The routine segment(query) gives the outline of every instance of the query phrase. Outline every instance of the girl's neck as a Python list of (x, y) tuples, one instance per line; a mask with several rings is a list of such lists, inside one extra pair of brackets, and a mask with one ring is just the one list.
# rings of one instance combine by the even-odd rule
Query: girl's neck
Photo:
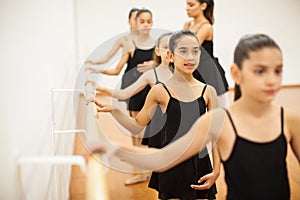
[(242, 110), (254, 116), (258, 117), (263, 115), (271, 109), (273, 105), (269, 102), (264, 103), (253, 100), (248, 98), (242, 97), (236, 102), (236, 104), (239, 110)]
[(169, 66), (166, 64), (160, 63), (162, 64), (159, 64), (156, 68), (157, 71), (168, 71), (172, 72)]
[(138, 30), (136, 29), (130, 29), (130, 33), (128, 34), (133, 35), (138, 35)]
[(172, 78), (175, 80), (179, 81), (180, 82), (190, 82), (190, 83), (194, 81), (194, 78), (192, 74), (184, 74), (179, 72), (175, 70)]
[(143, 41), (147, 40), (151, 38), (149, 34), (139, 34), (138, 41)]
[(160, 65), (167, 66), (168, 67), (170, 62), (168, 61), (170, 60), (162, 60)]
[(193, 21), (194, 25), (203, 23), (204, 22), (208, 21), (204, 16), (203, 14), (199, 14), (198, 16), (193, 19)]

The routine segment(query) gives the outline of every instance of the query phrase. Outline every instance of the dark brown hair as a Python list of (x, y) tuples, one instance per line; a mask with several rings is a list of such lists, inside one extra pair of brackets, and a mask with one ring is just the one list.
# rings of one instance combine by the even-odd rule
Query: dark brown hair
[[(157, 40), (156, 47), (159, 48), (160, 46), (161, 39), (166, 36), (172, 35), (172, 33), (170, 32), (166, 33), (165, 33), (159, 36), (159, 38)], [(161, 64), (162, 60), (161, 61), (161, 56), (158, 56), (154, 51), (153, 58), (153, 59), (156, 65), (157, 65)]]
[[(268, 36), (264, 34), (253, 34), (249, 35), (246, 35), (240, 39), (235, 49), (234, 54), (234, 62), (241, 70), (242, 68), (243, 62), (244, 60), (249, 58), (249, 53), (251, 52), (260, 50), (264, 48), (275, 48), (281, 51), (280, 47), (278, 45), (273, 39)], [(234, 99), (235, 101), (241, 97), (241, 92), (240, 88), (238, 84), (235, 84), (234, 93)]]
[(201, 4), (204, 3), (208, 4), (207, 5), (206, 9), (204, 10), (204, 14), (205, 18), (209, 21), (212, 26), (214, 22), (214, 15), (213, 17), (214, 7), (214, 1), (212, 0), (198, 0)]
[(131, 18), (133, 13), (137, 11), (139, 11), (139, 9), (137, 8), (132, 8), (129, 12), (128, 20), (129, 19)]

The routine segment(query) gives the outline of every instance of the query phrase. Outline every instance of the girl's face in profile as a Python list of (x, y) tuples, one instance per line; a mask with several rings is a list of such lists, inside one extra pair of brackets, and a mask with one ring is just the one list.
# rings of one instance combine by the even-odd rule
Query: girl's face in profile
[(170, 55), (173, 57), (173, 61), (174, 63), (175, 69), (181, 73), (186, 74), (191, 74), (195, 71), (198, 66), (201, 52), (200, 50), (199, 43), (195, 37), (189, 36), (183, 36), (177, 40), (174, 52), (174, 53)]
[(200, 6), (201, 6), (200, 2), (197, 0), (187, 0), (186, 3), (186, 10), (188, 17), (197, 17), (201, 11), (202, 11)]
[(262, 103), (269, 103), (273, 100), (280, 89), (282, 80), (282, 71), (283, 65), (282, 54), (278, 49), (267, 47), (257, 51), (253, 51), (249, 53), (249, 58), (244, 60), (242, 64), (242, 68), (239, 73), (240, 73), (240, 77), (239, 84), (241, 88), (242, 92), (242, 96), (248, 96), (251, 98), (261, 102)]

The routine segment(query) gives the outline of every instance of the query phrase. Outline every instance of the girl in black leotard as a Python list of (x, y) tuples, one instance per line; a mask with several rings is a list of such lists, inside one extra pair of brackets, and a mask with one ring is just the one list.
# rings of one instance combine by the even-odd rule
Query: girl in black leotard
[[(215, 109), (197, 120), (191, 128), (185, 135), (161, 149), (147, 148), (136, 148), (119, 144), (120, 149), (112, 149), (115, 155), (129, 162), (151, 170), (164, 171), (169, 169), (197, 154), (209, 141), (213, 141), (218, 151), (224, 165), (227, 189), (227, 200), (264, 200), (268, 199), (277, 200), (290, 200), (290, 194), (286, 163), (287, 145), (289, 143), (300, 164), (300, 113), (293, 110), (285, 109), (272, 103), (277, 93), (281, 89), (283, 61), (281, 50), (274, 40), (263, 34), (246, 35), (241, 38), (234, 51), (234, 63), (231, 68), (232, 76), (236, 84), (235, 102), (226, 109)], [(200, 188), (196, 185), (192, 185), (193, 188)], [(107, 146), (109, 152), (111, 147)], [(120, 113), (113, 114), (118, 116)]]
[[(182, 31), (171, 36), (168, 54), (174, 65), (174, 74), (171, 79), (164, 83), (153, 86), (147, 97), (145, 104), (143, 108), (134, 120), (127, 117), (128, 121), (121, 119), (126, 116), (117, 114), (122, 112), (117, 111), (112, 113), (120, 123), (126, 127), (135, 121), (139, 126), (146, 126), (152, 117), (149, 115), (155, 105), (159, 105), (161, 109), (166, 117), (166, 122), (158, 135), (162, 137), (153, 145), (150, 141), (150, 146), (154, 146), (161, 148), (169, 143), (174, 141), (181, 137), (188, 130), (198, 117), (207, 111), (217, 107), (217, 102), (216, 93), (214, 88), (200, 82), (193, 77), (193, 72), (198, 65), (200, 53), (199, 43), (197, 37), (191, 31)], [(219, 174), (220, 160), (216, 157), (217, 153), (213, 148), (214, 169), (212, 167), (208, 154), (206, 150), (200, 154), (175, 167), (164, 173), (153, 173), (149, 185), (152, 188), (156, 189), (159, 193), (159, 199), (179, 198), (188, 200), (202, 198), (215, 199), (216, 189), (214, 183)], [(204, 184), (199, 188), (207, 190), (198, 191), (191, 188), (190, 184)], [(103, 105), (96, 99), (96, 104), (100, 106), (100, 110), (109, 111), (109, 106)]]
[(214, 57), (213, 52), (213, 28), (212, 28), (214, 21), (213, 11), (214, 9), (214, 0), (186, 0), (186, 7), (187, 15), (194, 19), (185, 23), (183, 29), (185, 30), (189, 30), (195, 33), (200, 41), (202, 52), (200, 59), (201, 61), (197, 69), (194, 73), (199, 73), (206, 83), (212, 85), (216, 89), (218, 97), (220, 107), (225, 107), (229, 105), (229, 100), (227, 92), (228, 90), (228, 83), (225, 76), (225, 72), (221, 65), (219, 64), (218, 59)]
[(169, 42), (169, 38), (171, 37), (171, 33), (166, 33), (158, 37), (154, 55), (153, 57), (155, 65), (157, 65), (153, 70), (149, 70), (141, 75), (138, 79), (127, 87), (120, 89), (114, 89), (106, 88), (99, 86), (96, 87), (96, 90), (101, 94), (111, 96), (115, 98), (120, 100), (124, 100), (128, 99), (143, 90), (147, 86), (151, 86), (151, 87), (160, 82), (164, 82), (169, 79), (170, 79), (173, 74), (172, 70), (169, 66), (169, 60), (166, 53), (168, 48)]
[[(150, 70), (142, 74), (134, 83), (127, 87), (123, 89), (112, 89), (106, 88), (99, 86), (96, 87), (96, 90), (101, 94), (111, 96), (115, 98), (120, 100), (124, 100), (128, 99), (136, 94), (148, 86), (152, 87), (153, 86), (159, 83), (164, 83), (172, 77), (173, 73), (173, 69), (168, 65), (170, 64), (169, 59), (167, 56), (167, 52), (169, 45), (169, 40), (172, 33), (165, 33), (160, 36), (157, 40), (154, 56), (154, 63), (158, 66), (151, 70)], [(156, 138), (158, 137), (157, 134), (160, 131), (163, 124), (163, 120), (161, 119), (162, 113), (160, 107), (157, 107), (156, 112), (152, 119), (150, 124), (146, 128), (142, 143), (144, 145), (148, 145), (148, 140), (151, 139), (149, 146), (155, 145), (157, 142)]]
[[(127, 67), (124, 74), (122, 78), (121, 89), (123, 89), (129, 86), (135, 82), (146, 70), (153, 69), (153, 56), (155, 45), (155, 40), (151, 37), (150, 32), (153, 24), (152, 13), (149, 9), (140, 9), (136, 14), (136, 23), (138, 32), (138, 36), (131, 39), (130, 42), (133, 47), (129, 47), (126, 52), (124, 52), (116, 68), (115, 69), (99, 70), (96, 71), (91, 68), (87, 68), (93, 72), (98, 72), (109, 75), (115, 75), (119, 74), (125, 63), (127, 63)], [(130, 116), (136, 116), (140, 110), (143, 106), (146, 97), (151, 87), (147, 85), (144, 88), (131, 97), (127, 102), (127, 106)], [(139, 182), (143, 182), (148, 180), (148, 175), (143, 173), (139, 173), (138, 175), (126, 180), (124, 184), (129, 185), (134, 184)], [(140, 146), (142, 138), (136, 137), (132, 137), (132, 141), (133, 145)], [(137, 172), (141, 170), (136, 169)]]

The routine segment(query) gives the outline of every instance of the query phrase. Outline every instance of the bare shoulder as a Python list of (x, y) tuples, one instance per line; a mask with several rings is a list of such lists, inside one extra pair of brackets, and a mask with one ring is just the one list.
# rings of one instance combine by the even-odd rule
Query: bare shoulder
[(216, 92), (215, 88), (212, 86), (207, 84), (207, 90), (211, 92)]
[(147, 96), (147, 100), (148, 98), (150, 99), (158, 104), (159, 104), (164, 108), (166, 108), (167, 103), (168, 105), (169, 96), (167, 92), (162, 85), (163, 84), (155, 84), (150, 90)]
[(157, 94), (159, 95), (157, 96), (165, 96), (165, 93), (168, 97), (168, 94), (166, 90), (162, 84), (160, 83), (155, 85), (150, 89)]
[(206, 37), (206, 39), (210, 39), (211, 36), (212, 38), (213, 32), (212, 25), (209, 23), (206, 23), (202, 24), (198, 32), (197, 31), (197, 35), (205, 35)]
[(300, 126), (300, 118), (299, 109), (297, 113), (297, 111), (293, 109), (293, 110), (288, 108), (284, 108), (284, 116), (288, 125), (295, 125), (299, 124)]
[(128, 52), (133, 50), (134, 49), (134, 45), (131, 38), (130, 38), (126, 35), (123, 36), (118, 39), (118, 40), (121, 46), (123, 47), (124, 51), (124, 52)]
[(124, 35), (120, 36), (117, 40), (117, 42), (123, 46), (125, 45), (127, 41), (126, 36), (127, 35)]
[(207, 87), (206, 91), (208, 94), (216, 96), (217, 95), (216, 91), (214, 87), (210, 85), (207, 85)]
[(156, 92), (163, 93), (161, 92), (166, 91), (163, 86), (162, 84), (157, 84), (153, 86), (151, 90), (155, 91)]
[(201, 32), (202, 30), (206, 31), (204, 30), (208, 31), (212, 31), (212, 25), (209, 23), (205, 23), (203, 24), (202, 24), (201, 28)]

